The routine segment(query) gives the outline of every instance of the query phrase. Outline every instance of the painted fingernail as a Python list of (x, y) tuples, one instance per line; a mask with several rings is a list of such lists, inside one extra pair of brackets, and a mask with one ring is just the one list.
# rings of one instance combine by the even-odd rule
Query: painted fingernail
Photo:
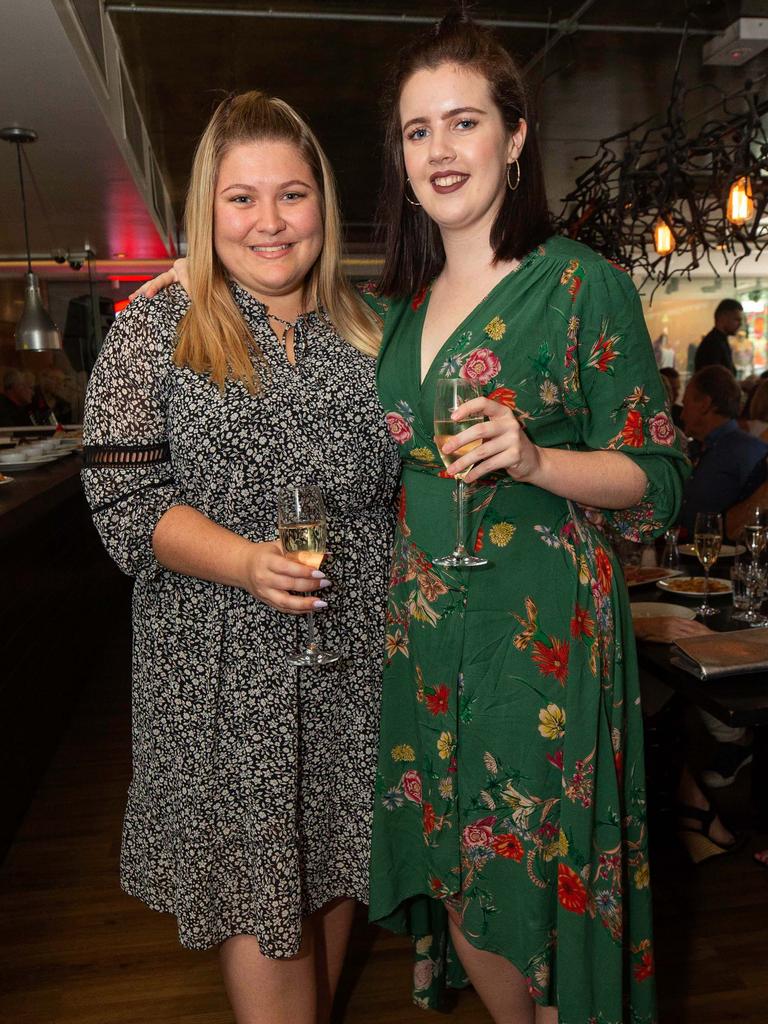
[(315, 600), (313, 603), (313, 608), (319, 610), (327, 608), (327, 602), (320, 600)]
[(322, 579), (320, 582), (320, 589), (331, 586), (331, 581), (328, 579)]
[(311, 574), (313, 578), (320, 579), (325, 579), (325, 573), (320, 570), (313, 570)]

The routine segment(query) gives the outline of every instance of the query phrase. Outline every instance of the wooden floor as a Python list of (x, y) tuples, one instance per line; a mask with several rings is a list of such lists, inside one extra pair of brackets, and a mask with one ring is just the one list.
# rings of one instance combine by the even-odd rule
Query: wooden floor
[[(0, 1023), (18, 1024), (233, 1024), (220, 984), (215, 955), (180, 949), (174, 922), (121, 893), (117, 883), (121, 814), (129, 774), (128, 653), (126, 637), (120, 634), (103, 644), (102, 671), (91, 682), (16, 840), (0, 870)], [(674, 846), (662, 847), (654, 862), (661, 1024), (765, 1024), (768, 1020), (768, 872), (754, 864), (748, 851), (768, 845), (768, 835), (753, 835), (747, 850), (693, 869)], [(409, 1003), (409, 952), (407, 942), (361, 925), (356, 930), (343, 987), (346, 1004), (338, 1019), (346, 1024), (425, 1024), (434, 1017)], [(451, 1022), (482, 1024), (490, 1020), (472, 991), (460, 994)]]

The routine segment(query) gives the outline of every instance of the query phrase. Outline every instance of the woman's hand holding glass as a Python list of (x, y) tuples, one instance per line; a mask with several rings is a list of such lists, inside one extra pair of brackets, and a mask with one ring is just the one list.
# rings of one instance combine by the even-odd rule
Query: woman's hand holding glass
[(441, 446), (444, 453), (449, 454), (472, 442), (482, 442), (450, 465), (448, 471), (453, 477), (464, 473), (464, 482), (471, 483), (492, 472), (504, 471), (515, 480), (529, 481), (540, 468), (540, 449), (529, 439), (514, 413), (509, 407), (488, 398), (479, 397), (463, 403), (452, 414), (452, 420), (486, 417), (483, 421), (452, 437)]
[[(325, 603), (310, 593), (331, 584), (321, 570), (312, 568), (287, 558), (279, 541), (250, 544), (243, 561), (242, 576), (242, 585), (250, 594), (279, 611), (291, 614), (305, 614), (325, 607)], [(307, 596), (302, 596), (302, 592), (307, 592)]]

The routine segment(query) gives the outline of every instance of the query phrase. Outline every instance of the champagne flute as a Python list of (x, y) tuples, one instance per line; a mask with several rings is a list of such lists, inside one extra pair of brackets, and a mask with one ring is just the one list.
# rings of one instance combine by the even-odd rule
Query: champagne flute
[[(481, 395), (479, 387), (471, 381), (454, 378), (437, 380), (434, 408), (434, 431), (437, 448), (446, 468), (482, 443), (480, 439), (468, 442), (451, 453), (443, 453), (443, 446), (450, 438), (483, 421), (483, 416), (469, 417), (460, 421), (451, 420), (451, 413), (464, 403)], [(487, 560), (468, 554), (464, 543), (465, 525), (465, 489), (464, 476), (468, 470), (456, 475), (455, 487), (456, 513), (456, 546), (451, 555), (434, 559), (434, 563), (442, 566), (470, 568), (487, 564)]]
[[(318, 570), (326, 554), (327, 542), (327, 517), (320, 487), (311, 486), (292, 486), (282, 489), (278, 494), (278, 530), (285, 557), (292, 561)], [(307, 638), (306, 645), (287, 658), (289, 664), (299, 666), (315, 666), (333, 663), (339, 659), (339, 654), (322, 650), (315, 638), (314, 612), (307, 613)]]
[(717, 614), (717, 610), (708, 604), (709, 590), (709, 575), (711, 568), (718, 559), (722, 542), (722, 515), (718, 513), (697, 513), (694, 526), (694, 548), (699, 561), (704, 569), (705, 581), (704, 598), (702, 604), (695, 609), (696, 613), (703, 617)]

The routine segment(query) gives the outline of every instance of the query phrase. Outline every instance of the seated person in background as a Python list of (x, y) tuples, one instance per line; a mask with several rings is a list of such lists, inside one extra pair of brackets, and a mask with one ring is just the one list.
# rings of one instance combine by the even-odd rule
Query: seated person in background
[(2, 392), (0, 396), (0, 427), (26, 426), (35, 424), (31, 415), (34, 390), (25, 379), (24, 374), (19, 369), (9, 369), (4, 372), (2, 383)]
[(670, 410), (675, 427), (682, 427), (682, 406), (679, 402), (680, 390), (681, 385), (679, 372), (673, 367), (669, 366), (663, 367), (659, 371), (662, 377), (665, 378), (669, 385), (669, 392), (671, 395)]
[(743, 308), (736, 299), (724, 299), (718, 305), (715, 311), (713, 329), (704, 336), (695, 353), (694, 368), (696, 372), (707, 366), (721, 365), (735, 374), (735, 367), (728, 337), (736, 334), (741, 326)]
[(722, 366), (710, 366), (694, 374), (686, 388), (683, 400), (683, 422), (686, 433), (698, 442), (698, 455), (695, 449), (690, 452), (695, 469), (684, 486), (680, 523), (691, 536), (697, 512), (727, 512), (765, 481), (768, 445), (740, 429), (736, 421), (740, 409), (741, 395), (740, 387), (731, 373)]
[(752, 393), (750, 400), (747, 424), (745, 428), (750, 434), (768, 443), (768, 380), (761, 380)]

